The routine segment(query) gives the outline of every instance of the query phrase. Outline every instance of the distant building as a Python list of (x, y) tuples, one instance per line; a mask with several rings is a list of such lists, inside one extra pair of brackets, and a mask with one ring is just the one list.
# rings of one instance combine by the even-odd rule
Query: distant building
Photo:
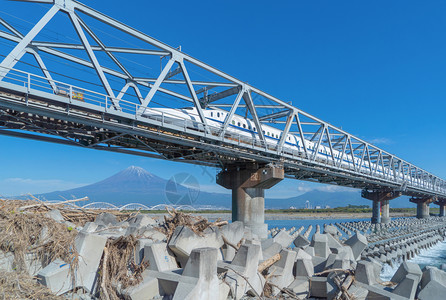
[(308, 199), (305, 203), (305, 207), (303, 208), (308, 209), (312, 209), (312, 207), (309, 200)]
[(321, 206), (315, 206), (315, 209), (321, 209)]

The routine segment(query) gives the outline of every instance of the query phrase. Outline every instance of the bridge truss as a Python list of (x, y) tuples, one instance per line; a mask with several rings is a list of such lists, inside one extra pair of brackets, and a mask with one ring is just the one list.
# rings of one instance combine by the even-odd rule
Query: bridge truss
[[(301, 110), (289, 102), (278, 99), (199, 60), (103, 14), (77, 1), (69, 0), (21, 0), (25, 2), (47, 3), (49, 9), (26, 33), (6, 18), (0, 18), (1, 55), (3, 60), (0, 65), (0, 134), (90, 148), (224, 168), (236, 164), (274, 164), (283, 166), (286, 177), (371, 190), (387, 189), (415, 197), (431, 197), (446, 198), (446, 181), (388, 152)], [(198, 115), (195, 121), (176, 119), (166, 113), (157, 116), (143, 115), (150, 108), (178, 108), (195, 107)], [(259, 138), (253, 138), (227, 131), (235, 114), (252, 119)], [(209, 108), (218, 108), (226, 111), (227, 115), (221, 126), (215, 127), (208, 124), (203, 112)], [(308, 151), (306, 146), (301, 152), (284, 147), (286, 137), (289, 133), (297, 136), (304, 145), (310, 141), (314, 144), (314, 151)], [(265, 124), (282, 131), (274, 143), (268, 142), (261, 129)], [(331, 158), (322, 159), (315, 155), (322, 146), (330, 150)], [(341, 163), (346, 158), (359, 158), (361, 162), (346, 166)], [(376, 167), (365, 170), (359, 167), (365, 162)], [(67, 41), (53, 38), (60, 35)], [(335, 157), (334, 150), (342, 154)], [(383, 171), (378, 173), (379, 165)]]

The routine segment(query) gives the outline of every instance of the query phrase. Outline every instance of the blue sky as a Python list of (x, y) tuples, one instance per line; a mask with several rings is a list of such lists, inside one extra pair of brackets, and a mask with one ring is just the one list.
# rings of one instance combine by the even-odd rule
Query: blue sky
[[(181, 1), (125, 1), (83, 1), (96, 9), (173, 46), (182, 46), (183, 51), (205, 62), (284, 100), (292, 100), (297, 107), (379, 146), (441, 177), (446, 179), (446, 161), (443, 156), (446, 145), (445, 123), (446, 99), (446, 1)], [(98, 181), (131, 165), (136, 165), (167, 179), (179, 172), (189, 172), (198, 178), (203, 190), (226, 192), (215, 184), (216, 170), (185, 164), (173, 163), (157, 160), (0, 136), (0, 194), (11, 195), (26, 193), (38, 193), (71, 188)], [(33, 20), (42, 15), (49, 6), (0, 0), (0, 17), (6, 18), (10, 14)], [(267, 192), (268, 197), (291, 197), (312, 189), (337, 190), (341, 188), (311, 184), (292, 180), (286, 180)]]

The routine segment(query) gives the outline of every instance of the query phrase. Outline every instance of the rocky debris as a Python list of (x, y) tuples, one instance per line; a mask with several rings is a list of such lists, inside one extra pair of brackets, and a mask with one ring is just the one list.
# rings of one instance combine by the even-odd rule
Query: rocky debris
[[(316, 228), (316, 233), (311, 236), (312, 225), (307, 228), (270, 229), (271, 237), (262, 241), (241, 223), (214, 222), (172, 210), (161, 222), (139, 213), (125, 215), (111, 210), (103, 213), (78, 210), (72, 207), (48, 207), (41, 204), (29, 203), (30, 211), (9, 206), (6, 212), (0, 209), (0, 271), (0, 284), (4, 283), (18, 299), (33, 299), (32, 292), (40, 299), (245, 299), (253, 298), (270, 299), (299, 299), (308, 298), (341, 299), (442, 299), (446, 288), (446, 272), (427, 266), (422, 272), (418, 265), (405, 261), (423, 249), (427, 249), (445, 238), (446, 218), (431, 218), (427, 220), (397, 219), (388, 224), (377, 226), (365, 221), (340, 223)], [(390, 262), (397, 263), (399, 258), (403, 261), (390, 282), (382, 282), (379, 277), (383, 263)], [(16, 242), (8, 229), (17, 224), (22, 224), (19, 238)], [(13, 277), (23, 278), (24, 285), (14, 289)], [(20, 213), (10, 214), (11, 209)], [(32, 278), (35, 273), (38, 280)]]

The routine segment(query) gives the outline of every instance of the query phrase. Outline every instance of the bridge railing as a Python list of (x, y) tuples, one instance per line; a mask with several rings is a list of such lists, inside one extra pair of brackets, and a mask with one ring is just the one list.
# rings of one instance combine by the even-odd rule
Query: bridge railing
[[(136, 117), (158, 121), (163, 125), (168, 124), (183, 128), (185, 130), (194, 131), (198, 131), (205, 134), (211, 134), (218, 137), (222, 131), (221, 127), (204, 124), (202, 122), (184, 118), (177, 115), (162, 111), (152, 111), (148, 108), (139, 104), (125, 100), (111, 97), (107, 95), (63, 82), (51, 79), (31, 73), (16, 69), (10, 68), (5, 76), (1, 81), (7, 82), (25, 87), (29, 93), (33, 90), (48, 93), (69, 99), (70, 103), (81, 104), (78, 102), (83, 102), (97, 106), (104, 112), (114, 112), (118, 111), (124, 113), (129, 114), (132, 119)], [(252, 147), (264, 147), (264, 145), (257, 139), (248, 136), (226, 131), (222, 139), (228, 139), (233, 141), (240, 145), (248, 145)], [(277, 144), (273, 143), (268, 143), (267, 147), (271, 150), (277, 150)], [(287, 153), (298, 156), (300, 151), (288, 151)], [(120, 107), (114, 107), (114, 103), (118, 103)], [(0, 70), (5, 68), (0, 66)]]

